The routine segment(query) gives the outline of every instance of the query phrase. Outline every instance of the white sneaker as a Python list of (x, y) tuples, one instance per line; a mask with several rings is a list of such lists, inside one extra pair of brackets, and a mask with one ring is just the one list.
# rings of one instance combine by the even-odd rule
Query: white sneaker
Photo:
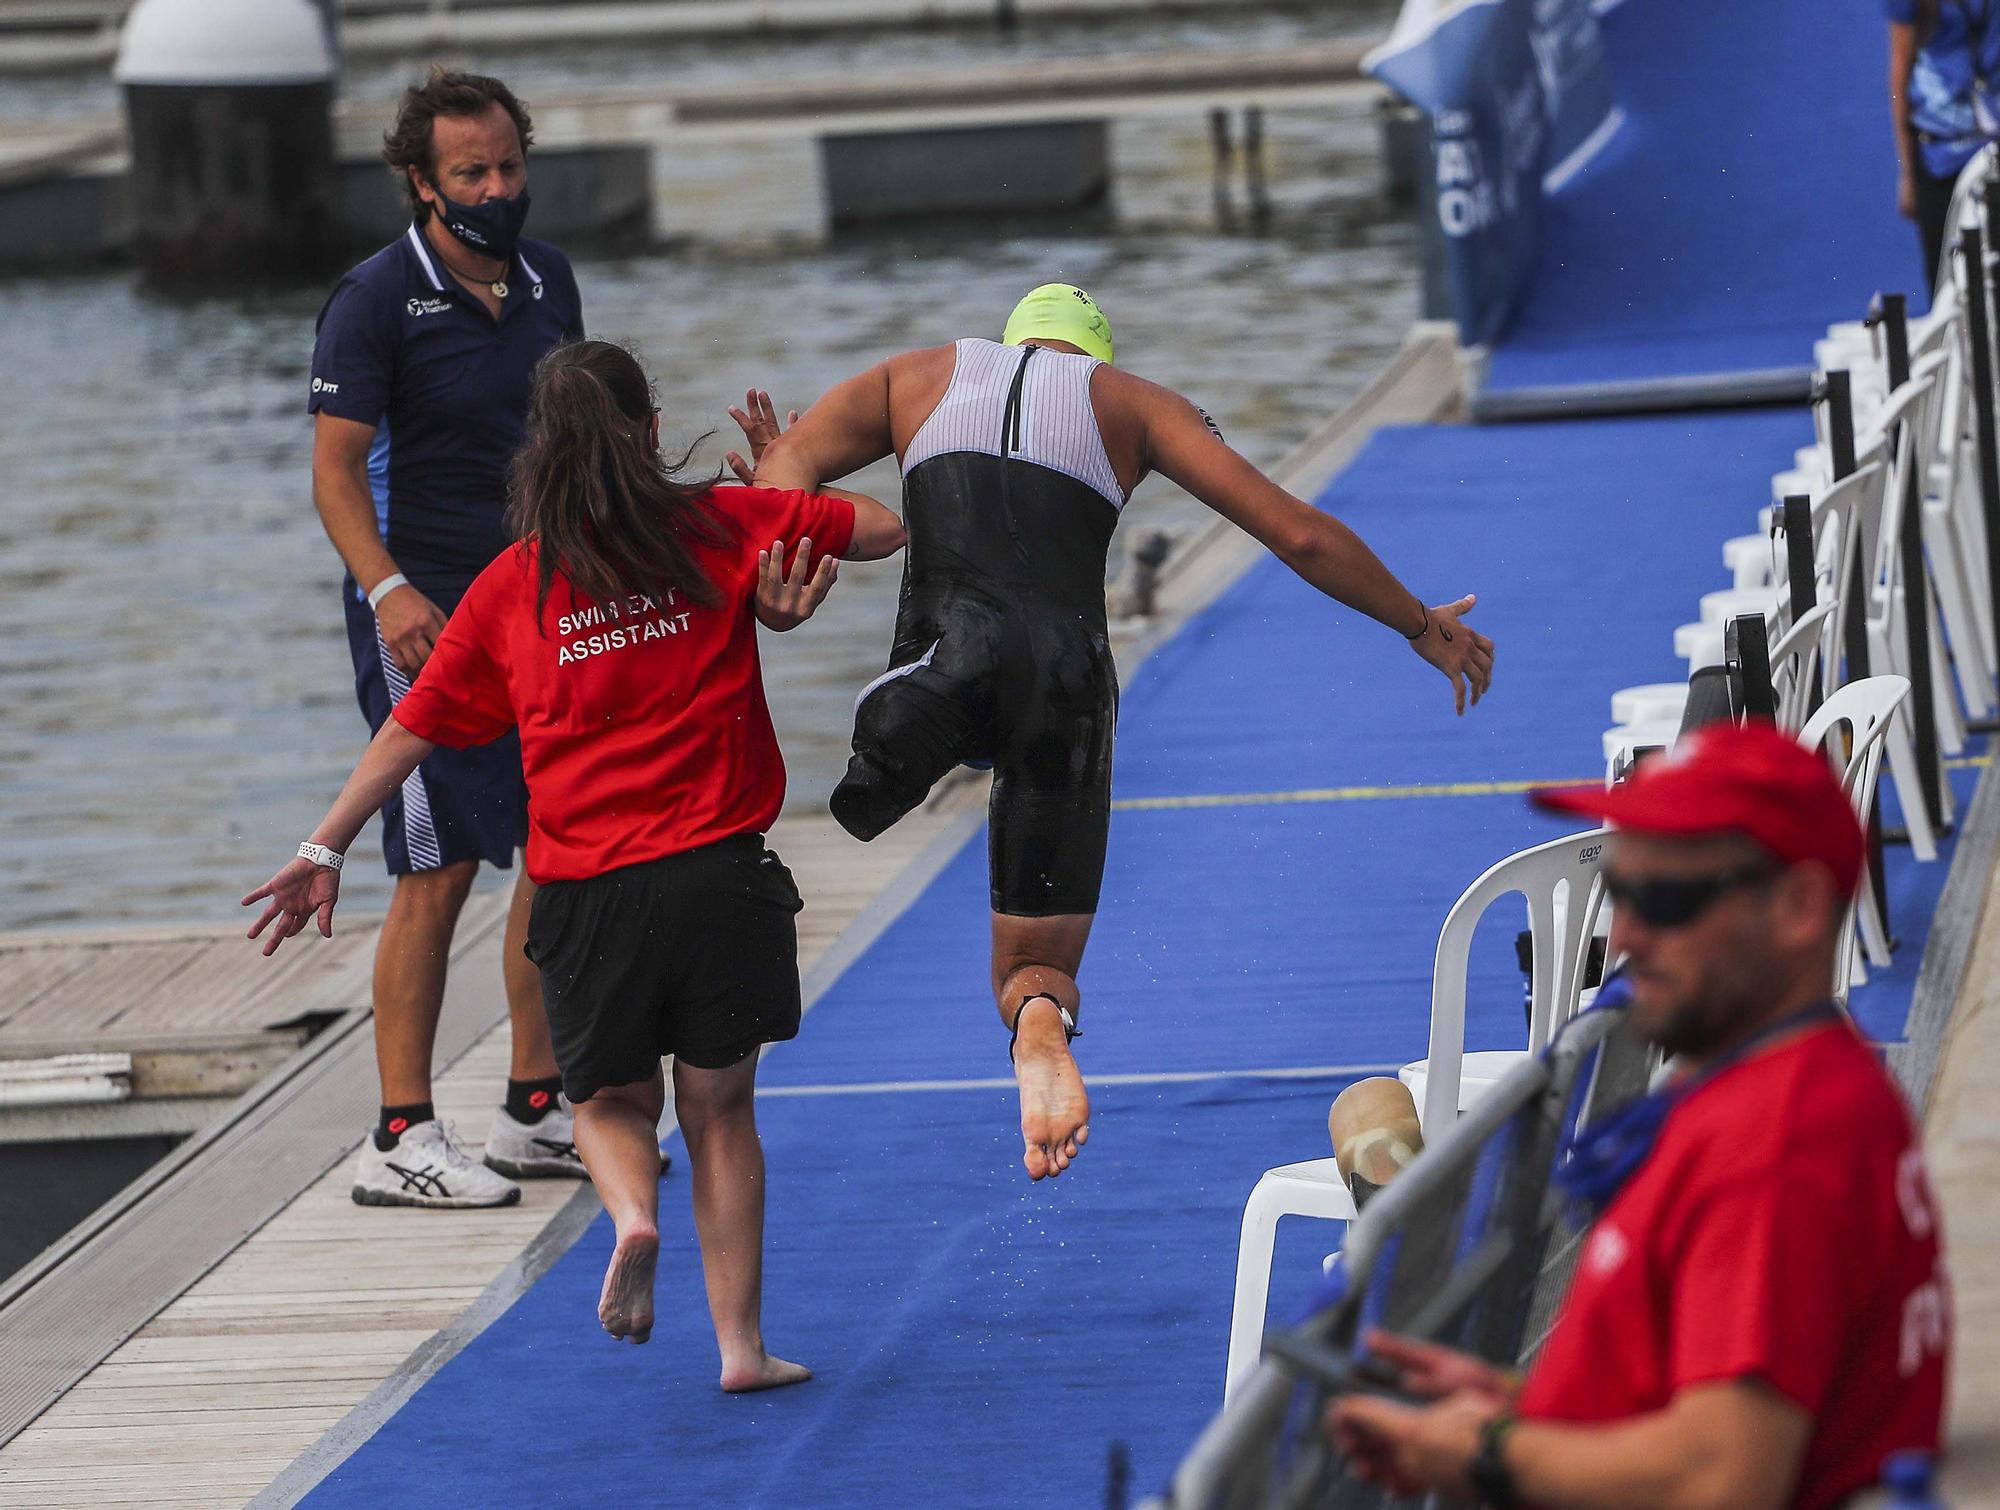
[(484, 1162), (490, 1168), (515, 1179), (540, 1178), (589, 1178), (575, 1146), (574, 1117), (567, 1099), (559, 1096), (556, 1105), (547, 1110), (538, 1123), (525, 1124), (514, 1119), (504, 1106), (496, 1111), (485, 1147)]
[(378, 1150), (372, 1135), (363, 1141), (355, 1172), (351, 1199), (361, 1205), (465, 1208), (513, 1205), (522, 1198), (519, 1186), (470, 1158), (455, 1142), (451, 1129), (435, 1118), (409, 1126), (392, 1149)]

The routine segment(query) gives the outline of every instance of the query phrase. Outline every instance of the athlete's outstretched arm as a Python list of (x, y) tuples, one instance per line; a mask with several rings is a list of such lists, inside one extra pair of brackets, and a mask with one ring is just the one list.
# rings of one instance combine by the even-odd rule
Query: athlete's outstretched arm
[[(780, 429), (769, 392), (753, 388), (746, 393), (744, 408), (731, 407), (729, 413), (743, 431), (751, 457), (747, 464), (737, 451), (727, 453), (726, 462), (745, 484), (816, 492), (848, 501), (856, 511), (845, 560), (880, 560), (901, 549), (908, 539), (901, 518), (872, 496), (824, 485), (816, 478), (810, 482), (774, 481), (765, 466), (775, 446), (796, 431), (801, 418), (795, 410), (790, 413), (786, 429)], [(831, 587), (833, 578), (812, 578), (814, 591), (801, 617), (782, 622), (790, 615), (776, 612), (775, 596), (766, 590), (769, 562), (760, 556), (760, 586), (757, 603), (759, 621), (782, 631), (804, 621)], [(841, 476), (846, 473), (822, 472), (821, 477)]]
[(890, 422), (889, 363), (883, 362), (832, 387), (798, 421), (773, 440), (756, 464), (757, 483), (774, 488), (816, 490), (892, 453), (894, 445)]
[(1418, 654), (1451, 680), (1458, 712), (1463, 713), (1468, 695), (1475, 704), (1491, 684), (1493, 642), (1459, 622), (1476, 601), (1472, 594), (1446, 605), (1427, 606), (1397, 579), (1352, 529), (1282, 489), (1224, 443), (1196, 407), (1167, 388), (1121, 373), (1122, 400), (1131, 406), (1143, 429), (1145, 462), (1265, 545), (1299, 576), (1325, 594), (1403, 634)]

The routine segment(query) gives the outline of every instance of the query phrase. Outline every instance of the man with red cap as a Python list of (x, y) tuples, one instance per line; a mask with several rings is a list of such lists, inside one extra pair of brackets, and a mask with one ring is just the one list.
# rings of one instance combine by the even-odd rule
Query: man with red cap
[(1843, 918), (1863, 872), (1863, 830), (1824, 760), (1764, 724), (1704, 730), (1618, 787), (1540, 793), (1541, 806), (1607, 820), (1616, 831), (1605, 877), (1614, 912), (1611, 954), (1624, 955), (1633, 1030), (1676, 1057), (1666, 1085), (1573, 1142), (1561, 1183), (1598, 1211), (1557, 1323), (1524, 1378), (1444, 1348), (1379, 1334), (1368, 1341), (1425, 1406), (1352, 1396), (1333, 1406), (1327, 1424), (1360, 1471), (1407, 1494), (1429, 1490), (1494, 1507), (1631, 1510), (1647, 1507), (1832, 1507), (1879, 1480), (1885, 1459), (1898, 1451), (1937, 1451), (1951, 1319), (1938, 1220), (1911, 1115), (1874, 1051), (1829, 999)]

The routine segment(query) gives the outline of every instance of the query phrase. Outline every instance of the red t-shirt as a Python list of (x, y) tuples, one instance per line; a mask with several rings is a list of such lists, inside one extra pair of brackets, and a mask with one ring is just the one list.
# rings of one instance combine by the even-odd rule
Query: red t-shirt
[(1884, 1458), (1901, 1449), (1937, 1450), (1951, 1318), (1938, 1219), (1915, 1130), (1899, 1091), (1853, 1028), (1838, 1022), (1803, 1034), (1723, 1070), (1670, 1112), (1652, 1155), (1608, 1206), (1588, 1237), (1557, 1324), (1532, 1367), (1517, 1406), (1522, 1417), (1571, 1422), (1612, 1421), (1658, 1411), (1683, 1387), (1756, 1377), (1809, 1411), (1815, 1422), (1793, 1504), (1806, 1510), (1828, 1506), (1877, 1480)]
[(532, 541), (503, 552), (473, 581), (395, 717), (410, 733), (457, 748), (487, 742), (518, 726), (529, 801), (528, 874), (537, 882), (580, 879), (769, 827), (783, 805), (784, 768), (763, 691), (753, 610), (758, 550), (782, 539), (790, 555), (801, 537), (811, 537), (815, 557), (846, 551), (855, 519), (851, 503), (810, 493), (731, 486), (707, 496), (734, 536), (728, 546), (696, 546), (692, 554), (724, 600), (713, 609), (636, 597), (602, 607), (575, 596), (559, 572), (536, 624), (536, 546)]

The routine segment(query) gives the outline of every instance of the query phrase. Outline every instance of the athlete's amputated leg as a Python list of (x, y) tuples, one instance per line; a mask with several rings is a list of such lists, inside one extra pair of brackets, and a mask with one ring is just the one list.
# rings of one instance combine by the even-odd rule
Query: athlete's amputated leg
[(1077, 1022), (1080, 1000), (1075, 978), (1094, 918), (1089, 913), (1027, 918), (995, 912), (992, 916), (992, 979), (999, 1017), (1014, 1035), (1013, 1060), (1020, 1100), (1024, 1165), (1033, 1180), (1061, 1173), (1077, 1155), (1088, 1136), (1089, 1102), (1081, 1075), (1069, 1048), (1065, 1011), (1072, 1025)]
[(850, 765), (829, 801), (832, 813), (848, 832), (867, 843), (923, 802), (936, 782), (974, 752), (975, 736), (988, 717), (998, 630), (990, 607), (954, 602), (900, 635), (892, 667), (867, 688), (857, 702)]
[(693, 1169), (693, 1204), (709, 1301), (721, 1358), (720, 1387), (731, 1392), (762, 1390), (803, 1382), (811, 1377), (809, 1368), (768, 1354), (761, 1331), (761, 1269), (765, 1200), (765, 1165), (754, 1117), (754, 1086), (758, 1055), (754, 1051), (726, 1069), (701, 1069), (676, 1058), (674, 1066), (675, 1107)]
[(659, 1244), (658, 1191), (661, 1164), (656, 1129), (664, 1104), (664, 1078), (657, 1067), (650, 1080), (603, 1088), (575, 1106), (575, 1133), (579, 1151), (616, 1229), (616, 1247), (606, 1273), (599, 1306), (599, 1319), (611, 1337), (645, 1343), (654, 1321), (653, 1282)]

